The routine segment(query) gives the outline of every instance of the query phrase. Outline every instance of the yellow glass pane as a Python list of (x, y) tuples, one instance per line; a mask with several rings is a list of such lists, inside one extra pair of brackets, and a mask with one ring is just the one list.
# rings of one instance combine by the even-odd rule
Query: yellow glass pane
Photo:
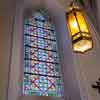
[(78, 22), (80, 27), (80, 30), (83, 32), (89, 32), (88, 29), (87, 25), (83, 16), (82, 13), (77, 11), (76, 13)]
[(84, 33), (83, 31), (82, 36), (85, 37), (89, 37), (87, 38), (91, 37), (89, 33)]
[(79, 30), (77, 22), (75, 16), (74, 17), (73, 13), (72, 13), (68, 15), (68, 23), (71, 33), (72, 36), (79, 32)]
[(80, 36), (81, 38), (81, 34), (80, 33), (76, 35), (72, 38), (73, 41), (79, 38)]

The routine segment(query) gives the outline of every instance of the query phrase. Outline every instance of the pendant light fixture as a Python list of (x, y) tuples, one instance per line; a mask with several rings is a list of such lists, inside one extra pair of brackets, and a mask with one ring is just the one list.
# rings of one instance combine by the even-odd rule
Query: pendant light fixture
[(89, 29), (85, 18), (84, 15), (83, 11), (78, 7), (80, 6), (75, 5), (76, 1), (72, 1), (69, 7), (69, 9), (67, 13), (66, 14), (67, 24), (69, 31), (72, 41), (72, 47), (75, 52), (79, 52), (83, 53), (89, 50), (93, 47), (93, 43)]

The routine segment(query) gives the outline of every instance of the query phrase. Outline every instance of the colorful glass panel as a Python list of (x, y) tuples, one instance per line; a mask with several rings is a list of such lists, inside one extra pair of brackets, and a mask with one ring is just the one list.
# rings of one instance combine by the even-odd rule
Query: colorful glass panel
[(48, 96), (63, 96), (63, 82), (61, 76), (59, 61), (58, 53), (57, 49), (55, 29), (53, 25), (48, 21), (46, 19), (40, 12), (35, 12), (37, 13), (33, 13), (32, 16), (25, 18), (24, 23), (24, 75), (23, 90), (23, 94), (28, 95)]

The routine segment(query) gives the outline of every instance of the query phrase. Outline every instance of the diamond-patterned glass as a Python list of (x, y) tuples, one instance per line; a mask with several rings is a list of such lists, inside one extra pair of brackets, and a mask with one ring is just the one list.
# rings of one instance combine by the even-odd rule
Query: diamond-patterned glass
[(40, 12), (36, 12), (31, 14), (33, 15), (24, 19), (24, 71), (23, 94), (28, 95), (46, 96), (63, 96), (63, 82), (61, 77), (61, 73), (60, 69), (58, 52), (57, 49), (56, 38), (56, 34), (54, 26), (47, 20), (46, 19)]

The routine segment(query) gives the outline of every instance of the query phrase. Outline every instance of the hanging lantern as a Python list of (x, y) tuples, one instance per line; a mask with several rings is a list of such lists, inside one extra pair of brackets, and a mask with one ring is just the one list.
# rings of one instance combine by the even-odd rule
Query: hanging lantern
[(74, 51), (83, 53), (84, 52), (92, 48), (93, 47), (93, 43), (90, 32), (89, 31), (87, 24), (85, 20), (84, 15), (80, 8), (78, 7), (72, 6), (68, 9), (70, 10), (66, 13), (67, 21), (68, 24), (67, 24), (70, 31), (70, 32), (72, 39), (72, 47)]

